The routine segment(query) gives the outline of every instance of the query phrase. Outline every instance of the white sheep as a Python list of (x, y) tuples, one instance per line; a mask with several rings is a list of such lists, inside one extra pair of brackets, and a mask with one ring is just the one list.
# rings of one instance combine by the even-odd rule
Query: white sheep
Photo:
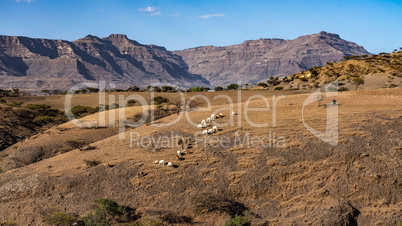
[(211, 121), (215, 120), (215, 115), (213, 114), (212, 113), (210, 119), (211, 117)]
[(223, 115), (222, 112), (221, 114), (220, 112), (219, 115), (222, 119)]
[(197, 128), (202, 129), (203, 128), (202, 124), (198, 124)]
[(158, 166), (164, 166), (165, 165), (165, 161), (164, 160), (160, 160), (158, 164)]
[(180, 158), (182, 155), (180, 150), (177, 151), (177, 156)]
[(214, 132), (218, 132), (217, 126), (213, 126), (213, 128), (212, 128)]
[(205, 124), (206, 122), (207, 121), (203, 120), (202, 119), (201, 124)]
[(232, 114), (233, 117), (235, 114), (235, 112), (233, 110), (231, 114)]
[(201, 124), (203, 128), (207, 126), (206, 122), (205, 121)]
[(156, 160), (154, 163), (154, 164), (158, 164), (160, 162)]
[(208, 134), (212, 134), (213, 133), (213, 129), (209, 129), (208, 132)]
[(208, 133), (207, 129), (206, 131), (205, 129), (202, 133), (203, 135), (207, 135)]
[(172, 167), (173, 166), (172, 162), (168, 162), (167, 166), (170, 167)]
[(211, 122), (211, 118), (209, 116), (206, 121), (207, 123)]

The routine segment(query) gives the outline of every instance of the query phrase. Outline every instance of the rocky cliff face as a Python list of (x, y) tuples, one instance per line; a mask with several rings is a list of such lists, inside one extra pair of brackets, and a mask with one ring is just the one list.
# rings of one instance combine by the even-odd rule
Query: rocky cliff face
[(75, 83), (87, 81), (100, 81), (113, 82), (118, 87), (124, 88), (135, 85), (144, 86), (160, 82), (169, 83), (183, 87), (206, 86), (225, 86), (229, 84), (238, 82), (254, 84), (266, 80), (272, 76), (287, 76), (315, 66), (322, 66), (327, 62), (337, 61), (348, 55), (360, 55), (369, 54), (364, 48), (354, 43), (341, 39), (338, 35), (325, 32), (311, 35), (302, 36), (294, 40), (272, 39), (262, 39), (242, 42), (242, 44), (224, 47), (207, 46), (171, 52), (162, 47), (153, 45), (143, 45), (120, 34), (113, 34), (105, 38), (88, 35), (87, 37), (71, 42), (60, 40), (34, 39), (25, 37), (0, 36), (0, 89), (19, 88), (23, 90), (36, 91), (43, 89), (59, 90), (69, 90)]
[(201, 74), (205, 79), (209, 80), (212, 86), (223, 86), (240, 81), (243, 83), (256, 83), (260, 81), (265, 81), (272, 76), (287, 76), (315, 66), (322, 66), (327, 62), (337, 61), (348, 55), (360, 55), (369, 54), (364, 48), (352, 42), (346, 41), (340, 38), (339, 35), (325, 32), (321, 32), (317, 34), (302, 36), (294, 40), (272, 39), (262, 39), (250, 41), (246, 41), (241, 44), (224, 47), (219, 47), (207, 46), (177, 51), (173, 53), (182, 56), (184, 61), (189, 65), (189, 72), (196, 74)]
[(89, 81), (100, 81), (113, 82), (118, 87), (125, 88), (132, 85), (145, 86), (159, 82), (171, 83), (183, 87), (188, 87), (196, 85), (206, 86), (210, 83), (200, 76), (189, 73), (186, 63), (178, 56), (162, 47), (144, 45), (129, 39), (124, 35), (114, 34), (104, 39), (89, 35), (85, 38), (70, 42), (62, 40), (35, 39), (24, 37), (0, 36), (0, 88), (19, 88), (23, 90), (36, 91), (43, 89), (52, 89), (69, 90), (74, 83)]

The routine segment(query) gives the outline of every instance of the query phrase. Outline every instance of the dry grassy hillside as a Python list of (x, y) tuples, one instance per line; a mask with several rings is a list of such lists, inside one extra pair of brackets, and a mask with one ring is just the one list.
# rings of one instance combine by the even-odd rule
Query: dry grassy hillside
[[(303, 71), (287, 77), (287, 80), (291, 80), (293, 84), (290, 88), (301, 87), (317, 87), (335, 81), (339, 82), (340, 91), (356, 89), (356, 88), (367, 89), (390, 88), (401, 87), (402, 75), (402, 51), (398, 51), (390, 54), (386, 53), (381, 53), (377, 55), (350, 56), (346, 57), (344, 61), (336, 62), (327, 62), (326, 66), (312, 68), (307, 71)], [(358, 86), (355, 85), (363, 78), (364, 83)]]
[[(339, 145), (333, 146), (318, 139), (305, 128), (301, 116), (302, 106), (309, 94), (284, 92), (287, 97), (278, 101), (275, 127), (272, 123), (274, 110), (244, 113), (238, 109), (246, 106), (244, 101), (254, 94), (266, 96), (272, 105), (272, 94), (279, 95), (280, 91), (253, 91), (243, 92), (242, 101), (236, 101), (237, 92), (205, 93), (212, 102), (212, 110), (204, 111), (202, 101), (194, 108), (187, 109), (188, 118), (198, 123), (210, 115), (212, 111), (222, 112), (226, 117), (216, 119), (216, 123), (233, 122), (233, 125), (219, 126), (219, 131), (213, 135), (195, 137), (196, 133), (202, 131), (189, 123), (186, 117), (167, 127), (159, 128), (155, 126), (175, 120), (179, 116), (175, 114), (159, 119), (151, 124), (127, 129), (126, 140), (120, 140), (115, 127), (107, 127), (77, 128), (70, 122), (62, 124), (9, 148), (4, 159), (10, 159), (15, 151), (37, 146), (49, 146), (61, 144), (70, 139), (85, 139), (91, 142), (89, 148), (56, 153), (51, 157), (0, 174), (0, 220), (37, 225), (52, 213), (67, 214), (78, 221), (94, 211), (94, 200), (100, 198), (114, 199), (118, 204), (130, 207), (132, 219), (145, 225), (156, 224), (166, 225), (175, 224), (223, 225), (229, 220), (229, 216), (243, 216), (249, 211), (252, 225), (395, 225), (402, 221), (402, 184), (401, 180), (402, 150), (402, 116), (402, 90), (390, 89), (342, 92), (336, 98), (339, 105), (327, 105), (333, 98), (324, 98), (320, 104), (310, 104), (304, 110), (305, 123), (321, 131), (325, 131), (327, 109), (339, 107)], [(168, 144), (176, 144), (174, 134), (195, 139), (182, 159), (176, 159), (177, 147), (138, 147), (135, 141), (130, 148), (129, 132), (157, 140), (164, 137), (170, 138)], [(235, 137), (248, 135), (252, 137), (271, 136), (277, 145), (282, 138), (285, 145), (281, 147), (264, 147), (256, 143), (243, 147)], [(236, 115), (232, 116), (227, 108), (229, 102), (224, 99), (213, 100), (215, 95), (228, 94), (234, 101)], [(248, 108), (263, 108), (266, 103), (259, 99), (255, 99), (248, 103)], [(173, 167), (159, 166), (153, 163), (162, 159), (173, 163)], [(139, 105), (126, 109), (130, 116), (141, 112)], [(98, 119), (98, 113), (84, 117), (83, 121), (92, 122)], [(251, 125), (247, 119), (254, 123), (269, 122), (269, 126), (257, 128)], [(226, 148), (216, 144), (225, 137)], [(117, 114), (121, 110), (110, 110), (105, 113), (107, 119), (113, 111)], [(90, 96), (82, 95), (79, 101)]]

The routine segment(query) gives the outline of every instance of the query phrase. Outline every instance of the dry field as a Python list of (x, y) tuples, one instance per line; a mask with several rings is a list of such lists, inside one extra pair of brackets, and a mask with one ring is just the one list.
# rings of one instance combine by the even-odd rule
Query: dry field
[[(184, 93), (186, 99), (199, 94), (205, 95), (211, 103), (211, 109), (200, 99), (196, 100), (195, 107), (187, 109), (183, 117), (168, 127), (163, 124), (175, 121), (180, 115), (173, 114), (146, 125), (134, 128), (126, 127), (124, 140), (118, 133), (119, 120), (111, 120), (111, 114), (118, 115), (122, 109), (105, 111), (105, 122), (116, 122), (114, 126), (98, 127), (96, 121), (100, 119), (98, 113), (81, 118), (91, 127), (79, 128), (70, 122), (60, 125), (20, 142), (1, 152), (0, 161), (15, 164), (7, 171), (0, 174), (0, 220), (36, 225), (41, 223), (42, 215), (52, 207), (66, 213), (73, 213), (82, 217), (93, 211), (93, 200), (99, 198), (111, 198), (120, 204), (132, 207), (143, 217), (149, 217), (165, 225), (174, 224), (223, 225), (230, 218), (226, 210), (208, 211), (199, 208), (193, 199), (201, 194), (212, 194), (226, 199), (251, 212), (252, 225), (370, 225), (397, 225), (402, 219), (402, 89), (388, 89), (340, 92), (335, 98), (339, 105), (331, 105), (333, 97), (324, 98), (319, 104), (315, 102), (304, 108), (304, 123), (324, 133), (326, 129), (327, 111), (338, 109), (338, 145), (331, 145), (314, 136), (303, 124), (302, 115), (303, 103), (312, 92), (268, 91), (263, 90), (243, 91), (239, 102), (238, 92)], [(212, 112), (224, 113), (224, 117), (216, 119), (219, 131), (206, 137), (190, 121), (198, 123), (209, 116)], [(26, 97), (20, 100), (26, 103), (45, 103), (59, 109), (64, 108), (64, 97), (60, 96)], [(177, 141), (173, 135), (193, 138), (192, 145), (181, 159), (176, 159)], [(84, 105), (97, 106), (98, 96), (93, 94), (84, 94), (73, 98), (73, 105)], [(76, 150), (66, 151), (66, 140), (85, 140), (91, 142), (89, 149), (82, 151)], [(44, 154), (30, 165), (15, 159), (39, 147)], [(127, 119), (142, 111), (141, 105), (125, 108)], [(229, 101), (224, 98), (213, 99), (220, 94), (231, 97), (236, 115), (231, 116)], [(266, 97), (270, 106), (269, 110), (244, 112), (245, 108), (266, 108), (266, 103), (261, 97)], [(155, 148), (147, 145), (150, 141), (157, 142), (166, 137), (170, 139)], [(158, 166), (153, 163), (157, 160), (172, 162), (174, 167)], [(172, 102), (178, 100), (179, 94), (156, 94), (166, 97)], [(130, 134), (139, 140), (144, 137), (143, 147), (139, 147), (134, 139), (130, 144)], [(264, 137), (271, 142), (270, 146), (257, 140)], [(257, 142), (242, 143), (247, 136)], [(149, 93), (140, 93), (148, 101), (151, 97)], [(274, 109), (274, 103), (280, 95), (284, 95)], [(246, 102), (252, 95), (259, 95), (259, 98)], [(254, 125), (268, 122), (268, 126), (258, 127)], [(89, 160), (100, 164), (94, 166), (87, 164)], [(173, 222), (169, 220), (167, 216), (175, 216)]]

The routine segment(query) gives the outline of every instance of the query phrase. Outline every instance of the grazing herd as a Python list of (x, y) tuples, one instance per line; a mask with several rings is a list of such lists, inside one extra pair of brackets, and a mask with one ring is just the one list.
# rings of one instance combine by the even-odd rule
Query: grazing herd
[[(179, 145), (181, 145), (181, 150), (177, 150), (176, 159), (178, 160), (182, 160), (182, 158), (183, 154), (187, 154), (187, 148), (191, 145), (192, 139), (191, 141), (191, 137), (188, 138), (184, 140), (182, 139), (181, 138), (178, 142)], [(210, 123), (216, 119), (218, 118), (222, 118), (225, 116), (221, 113), (220, 113), (215, 116), (213, 113), (212, 115), (205, 120), (202, 120), (200, 124), (198, 124), (197, 128), (202, 129), (207, 128), (205, 127), (211, 126)], [(202, 135), (207, 135), (212, 134), (218, 132), (218, 130), (217, 126), (213, 126), (212, 128), (207, 130), (203, 130)], [(159, 166), (164, 166), (166, 165), (169, 167), (173, 167), (173, 163), (171, 162), (167, 162), (167, 164), (166, 164), (164, 160), (161, 160), (153, 162)], [(233, 115), (234, 117), (235, 113), (233, 110), (231, 113), (232, 117)]]

